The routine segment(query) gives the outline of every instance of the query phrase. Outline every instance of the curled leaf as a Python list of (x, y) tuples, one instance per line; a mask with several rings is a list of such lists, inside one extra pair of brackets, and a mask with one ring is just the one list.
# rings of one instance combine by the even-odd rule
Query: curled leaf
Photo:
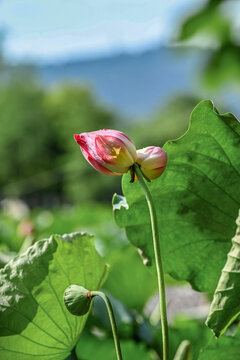
[(234, 320), (240, 313), (240, 299), (239, 295), (240, 277), (240, 211), (239, 216), (236, 221), (237, 227), (236, 235), (232, 238), (232, 246), (228, 255), (226, 263), (224, 267), (216, 289), (214, 295), (209, 314), (206, 323), (213, 331), (217, 337), (223, 333), (226, 329)]

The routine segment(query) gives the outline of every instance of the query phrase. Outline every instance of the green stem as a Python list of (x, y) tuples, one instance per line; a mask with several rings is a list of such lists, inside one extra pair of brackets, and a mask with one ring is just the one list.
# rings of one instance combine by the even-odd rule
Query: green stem
[(117, 357), (117, 360), (122, 360), (122, 356), (121, 351), (120, 344), (117, 331), (117, 328), (113, 311), (112, 306), (107, 296), (103, 292), (97, 291), (91, 291), (91, 296), (100, 296), (104, 301), (106, 305), (108, 312), (112, 329), (113, 336), (114, 340)]
[(157, 215), (152, 196), (148, 187), (145, 181), (139, 166), (138, 164), (134, 164), (134, 170), (137, 176), (140, 186), (141, 186), (146, 198), (150, 214), (151, 224), (152, 230), (153, 242), (155, 257), (156, 268), (157, 274), (160, 305), (161, 324), (162, 328), (163, 350), (163, 360), (169, 360), (169, 350), (168, 327), (166, 307), (165, 289), (163, 268), (162, 264), (160, 248), (159, 235), (157, 217)]

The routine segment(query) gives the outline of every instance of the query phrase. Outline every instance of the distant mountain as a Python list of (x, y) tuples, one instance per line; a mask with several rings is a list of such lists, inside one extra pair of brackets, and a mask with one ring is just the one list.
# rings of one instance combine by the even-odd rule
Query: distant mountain
[(158, 107), (168, 98), (177, 94), (182, 94), (189, 93), (193, 95), (199, 95), (196, 78), (208, 53), (205, 50), (180, 48), (157, 48), (142, 53), (134, 54), (121, 54), (103, 58), (86, 60), (72, 61), (39, 67), (39, 72), (43, 82), (48, 85), (66, 82), (84, 83), (91, 87), (101, 101), (106, 104), (116, 109), (126, 116), (144, 116)]

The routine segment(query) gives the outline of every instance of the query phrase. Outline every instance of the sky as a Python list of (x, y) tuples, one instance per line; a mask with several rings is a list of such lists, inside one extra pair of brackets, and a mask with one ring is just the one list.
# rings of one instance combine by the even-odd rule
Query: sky
[(6, 29), (6, 36), (4, 44), (5, 53), (10, 60), (33, 60), (37, 62), (76, 57), (94, 57), (100, 54), (110, 54), (116, 52), (132, 52), (142, 50), (158, 44), (166, 44), (177, 28), (182, 18), (204, 4), (205, 0), (80, 0), (0, 0), (0, 28)]

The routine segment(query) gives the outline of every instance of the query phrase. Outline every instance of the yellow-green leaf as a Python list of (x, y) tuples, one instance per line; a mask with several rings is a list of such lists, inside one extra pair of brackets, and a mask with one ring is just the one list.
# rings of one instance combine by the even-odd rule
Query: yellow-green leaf
[(66, 288), (72, 284), (82, 285), (89, 289), (94, 290), (100, 286), (105, 278), (106, 272), (106, 267), (95, 249), (93, 237), (87, 234), (75, 233), (68, 235), (54, 235), (47, 239), (38, 241), (25, 252), (8, 263), (0, 272), (0, 358), (6, 360), (45, 360), (64, 360), (75, 346), (86, 321), (87, 315), (79, 318), (69, 313), (63, 302), (63, 295)]

